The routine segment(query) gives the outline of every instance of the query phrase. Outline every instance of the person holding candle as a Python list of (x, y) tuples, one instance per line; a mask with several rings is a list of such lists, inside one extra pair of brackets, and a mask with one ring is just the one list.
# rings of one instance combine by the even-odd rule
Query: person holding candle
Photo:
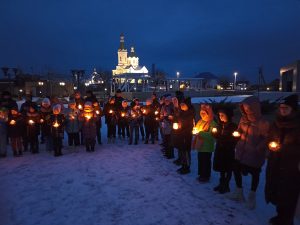
[(235, 146), (237, 142), (237, 138), (233, 137), (232, 133), (237, 130), (237, 125), (232, 121), (233, 113), (233, 109), (224, 107), (218, 110), (218, 123), (216, 127), (212, 129), (212, 134), (216, 141), (216, 146), (214, 155), (213, 166), (214, 171), (220, 172), (219, 184), (215, 188), (214, 186), (214, 191), (218, 191), (219, 193), (223, 194), (230, 191), (229, 184), (232, 174), (233, 167), (235, 156)]
[[(115, 96), (115, 100), (116, 108), (118, 112), (120, 111), (122, 107), (122, 103), (124, 99), (122, 96), (122, 92), (121, 89), (117, 89), (114, 98)], [(117, 127), (117, 131), (119, 139), (121, 139), (122, 135), (122, 125), (120, 120), (118, 120)]]
[(246, 207), (250, 209), (254, 209), (256, 204), (256, 191), (259, 183), (259, 179), (261, 168), (264, 163), (266, 155), (267, 136), (269, 129), (269, 125), (268, 121), (263, 118), (261, 114), (261, 109), (259, 100), (256, 96), (252, 96), (243, 100), (243, 101), (240, 105), (240, 110), (242, 114), (237, 130), (240, 134), (236, 136), (238, 141), (235, 150), (235, 158), (234, 169), (233, 169), (236, 186), (236, 190), (228, 197), (232, 199), (240, 202), (244, 202), (245, 200), (243, 192), (243, 188), (242, 175), (246, 176), (250, 174), (252, 179), (251, 182), (251, 188), (247, 198)]
[(189, 98), (183, 99), (185, 98), (181, 98), (178, 109), (176, 111), (176, 105), (178, 104), (173, 105), (175, 106), (175, 114), (174, 121), (176, 121), (180, 124), (180, 128), (177, 130), (173, 129), (173, 133), (172, 133), (175, 146), (176, 147), (178, 148), (178, 155), (179, 155), (178, 159), (180, 162), (181, 167), (176, 171), (180, 174), (186, 174), (190, 173), (191, 157), (192, 130), (194, 125), (195, 112), (193, 107), (191, 103), (191, 99)]
[[(142, 137), (142, 141), (146, 140), (145, 139), (145, 133), (144, 124), (144, 120), (143, 116), (140, 116), (138, 121), (139, 125), (139, 129)], [(140, 100), (137, 98), (136, 97), (133, 101), (133, 105), (137, 106), (140, 111), (142, 112), (142, 105), (140, 104)]]
[(146, 145), (147, 143), (148, 145), (150, 136), (151, 136), (151, 143), (154, 144), (155, 142), (155, 125), (156, 127), (155, 121), (156, 123), (155, 116), (155, 109), (153, 105), (152, 104), (152, 99), (147, 99), (146, 102), (146, 106), (142, 108), (144, 109), (142, 111), (144, 118), (144, 122), (146, 134), (145, 143)]
[(46, 149), (49, 150), (51, 149), (51, 145), (49, 145), (49, 139), (51, 139), (50, 128), (47, 123), (44, 122), (49, 119), (52, 112), (51, 103), (49, 98), (44, 98), (42, 101), (40, 110), (40, 114), (41, 132), (41, 144), (45, 143), (46, 141)]
[(130, 133), (129, 128), (128, 117), (125, 115), (127, 115), (129, 110), (130, 110), (130, 106), (129, 108), (128, 103), (125, 99), (124, 101), (123, 99), (121, 109), (119, 111), (118, 119), (121, 130), (121, 135), (123, 139), (125, 139), (125, 134), (129, 140), (130, 137)]
[(79, 133), (81, 129), (81, 122), (79, 119), (80, 112), (78, 108), (77, 110), (75, 99), (74, 98), (70, 98), (68, 105), (68, 109), (66, 109), (64, 113), (65, 115), (65, 129), (67, 133), (68, 137), (68, 144), (69, 146), (73, 146), (74, 145), (76, 147), (80, 145), (80, 137)]
[(23, 149), (22, 143), (22, 139), (24, 123), (24, 119), (22, 115), (18, 112), (18, 108), (12, 108), (10, 111), (10, 113), (8, 119), (8, 125), (7, 123), (8, 129), (8, 137), (9, 137), (14, 156), (21, 156), (23, 153), (22, 147)]
[(103, 112), (98, 101), (95, 101), (91, 104), (93, 104), (94, 111), (97, 118), (96, 121), (97, 140), (98, 144), (101, 145), (102, 143), (101, 132), (102, 122), (101, 117), (103, 116)]
[(198, 181), (202, 183), (206, 183), (210, 180), (211, 172), (211, 158), (215, 148), (215, 140), (213, 137), (211, 132), (213, 128), (217, 126), (216, 121), (215, 123), (214, 118), (213, 111), (211, 105), (205, 104), (201, 104), (200, 109), (200, 115), (201, 119), (197, 122), (196, 127), (198, 133), (194, 137), (192, 143), (192, 148), (197, 150), (198, 154)]
[(0, 139), (0, 158), (2, 158), (6, 157), (7, 153), (7, 126), (8, 116), (8, 112), (6, 108), (2, 107), (1, 109), (0, 107), (0, 134), (1, 132)]
[[(160, 109), (160, 104), (158, 98), (157, 99), (157, 95), (154, 91), (152, 94), (152, 104), (156, 112), (157, 110), (157, 113)], [(159, 132), (158, 133), (159, 127), (159, 121), (155, 119), (155, 128), (154, 126), (155, 132), (155, 140), (157, 141), (159, 140), (158, 136)]]
[(133, 102), (133, 103), (130, 110), (128, 111), (127, 116), (129, 122), (130, 134), (129, 140), (129, 144), (130, 146), (133, 142), (133, 134), (134, 136), (134, 144), (136, 145), (138, 144), (139, 134), (139, 125), (140, 118), (142, 115), (141, 110), (140, 112), (140, 107)]
[(49, 119), (48, 123), (51, 127), (51, 134), (53, 145), (54, 151), (54, 155), (55, 157), (62, 156), (62, 141), (64, 133), (64, 128), (65, 118), (63, 114), (61, 112), (61, 105), (59, 104), (57, 104), (53, 106), (53, 112)]
[(118, 119), (117, 114), (117, 108), (115, 103), (115, 99), (114, 97), (110, 97), (109, 101), (105, 105), (103, 110), (105, 117), (105, 122), (107, 125), (107, 133), (108, 143), (114, 143), (116, 138), (116, 127)]
[(94, 111), (93, 106), (91, 102), (86, 102), (84, 106), (84, 111), (81, 116), (82, 124), (82, 130), (87, 152), (93, 152), (95, 151), (95, 147), (96, 141), (97, 131), (96, 122), (98, 118), (96, 113)]
[[(34, 154), (39, 152), (39, 144), (38, 137), (40, 133), (40, 116), (36, 108), (32, 104), (30, 107), (29, 105), (29, 110), (26, 114), (26, 136), (28, 143), (30, 147), (30, 151)], [(26, 145), (25, 150), (27, 147)]]
[(268, 157), (266, 172), (265, 197), (267, 203), (273, 203), (276, 207), (277, 215), (269, 220), (270, 224), (275, 225), (292, 225), (294, 219), (300, 188), (300, 152), (299, 148), (300, 144), (300, 114), (298, 108), (298, 96), (294, 94), (283, 99), (280, 104), (276, 118), (270, 129), (268, 140), (269, 151), (268, 152)]
[(174, 158), (174, 150), (173, 146), (171, 142), (171, 137), (172, 129), (174, 114), (174, 106), (172, 102), (172, 98), (169, 94), (165, 97), (164, 104), (161, 109), (160, 114), (163, 137), (164, 140), (163, 141), (165, 148), (164, 155), (167, 159), (171, 159)]

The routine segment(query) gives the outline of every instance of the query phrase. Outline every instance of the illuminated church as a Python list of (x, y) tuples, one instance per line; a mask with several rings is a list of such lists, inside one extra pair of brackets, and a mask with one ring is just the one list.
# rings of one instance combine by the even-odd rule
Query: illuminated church
[(118, 65), (117, 65), (115, 70), (112, 70), (112, 72), (113, 76), (117, 75), (128, 74), (148, 74), (148, 69), (144, 66), (139, 66), (139, 57), (136, 55), (134, 47), (131, 47), (131, 49), (129, 55), (128, 54), (127, 50), (125, 47), (124, 39), (124, 35), (122, 33), (120, 36), (120, 46), (118, 50)]

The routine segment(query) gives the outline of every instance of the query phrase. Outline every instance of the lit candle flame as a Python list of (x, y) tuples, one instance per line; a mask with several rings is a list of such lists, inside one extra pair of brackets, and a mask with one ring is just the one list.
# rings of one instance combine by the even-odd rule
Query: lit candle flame
[(199, 129), (198, 131), (197, 127), (193, 127), (192, 134), (196, 135), (197, 134), (199, 133)]
[(125, 113), (123, 113), (125, 112), (121, 113), (121, 117), (125, 117)]
[(91, 118), (90, 114), (89, 116), (88, 114), (86, 117), (87, 120), (90, 120)]
[(157, 117), (154, 119), (157, 121), (160, 119)]
[(217, 131), (217, 128), (213, 127), (215, 128), (212, 128), (212, 133), (217, 133), (218, 129)]
[(268, 146), (271, 151), (278, 151), (280, 147), (280, 144), (277, 142), (273, 141), (269, 143)]
[(159, 112), (157, 111), (155, 111), (155, 115), (158, 115)]
[(136, 117), (136, 114), (133, 113), (132, 116), (133, 118)]
[(82, 105), (79, 104), (78, 107), (78, 109), (82, 109)]
[(11, 120), (10, 123), (10, 125), (15, 125), (16, 123), (16, 121), (15, 120)]
[(99, 109), (98, 111), (97, 109), (96, 114), (100, 114)]
[(31, 126), (32, 124), (33, 126), (34, 122), (33, 120), (29, 120), (28, 122)]
[(147, 111), (146, 110), (145, 108), (143, 111), (143, 112), (145, 115)]
[(179, 124), (175, 122), (174, 124), (173, 122), (173, 128), (174, 130), (178, 130), (179, 128)]
[(40, 123), (43, 123), (45, 121), (42, 119), (40, 119)]
[(59, 128), (59, 123), (56, 121), (53, 125), (53, 127), (57, 128), (58, 126)]
[(242, 135), (237, 131), (235, 131), (231, 134), (235, 137), (240, 137)]
[(112, 114), (113, 112), (113, 110), (110, 110), (109, 113)]

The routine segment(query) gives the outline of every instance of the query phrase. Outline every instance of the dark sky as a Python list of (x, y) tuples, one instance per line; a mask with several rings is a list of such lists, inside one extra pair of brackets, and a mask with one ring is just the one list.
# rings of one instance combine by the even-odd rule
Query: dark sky
[(128, 50), (133, 44), (140, 59), (140, 65), (146, 65), (150, 71), (152, 62), (159, 68), (164, 70), (171, 76), (175, 76), (176, 71), (180, 71), (182, 75), (191, 76), (198, 72), (209, 71), (218, 75), (226, 74), (232, 76), (234, 71), (239, 72), (239, 78), (246, 77), (255, 82), (259, 65), (263, 65), (266, 79), (270, 80), (277, 77), (279, 73), (279, 68), (300, 58), (300, 0), (176, 0), (170, 1), (160, 0), (32, 0), (0, 0), (0, 66), (19, 67), (28, 72), (45, 72), (49, 70), (69, 74), (70, 69), (83, 68), (89, 72), (95, 67), (110, 70), (114, 68), (117, 62), (117, 49), (119, 45), (119, 36), (122, 31), (125, 35), (125, 44)]

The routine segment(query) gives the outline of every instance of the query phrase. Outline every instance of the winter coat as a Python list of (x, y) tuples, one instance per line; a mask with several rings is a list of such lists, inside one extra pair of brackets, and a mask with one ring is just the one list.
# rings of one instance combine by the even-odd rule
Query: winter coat
[(21, 106), (20, 110), (21, 114), (25, 115), (26, 117), (26, 113), (29, 112), (29, 108), (32, 107), (37, 110), (37, 108), (38, 108), (36, 103), (31, 101), (25, 101)]
[[(38, 112), (36, 111), (34, 112), (27, 112), (26, 115), (25, 119), (26, 123), (26, 133), (27, 137), (32, 138), (33, 138), (39, 135), (40, 133), (40, 116)], [(30, 119), (31, 120), (35, 123), (31, 124), (29, 123)]]
[(18, 106), (16, 102), (16, 100), (15, 102), (12, 98), (6, 99), (2, 98), (0, 101), (0, 108), (5, 108), (9, 111), (13, 108), (18, 108)]
[[(65, 116), (62, 114), (51, 114), (50, 118), (47, 122), (51, 128), (51, 134), (52, 138), (63, 138), (64, 132)], [(57, 123), (60, 125), (57, 127), (55, 127), (54, 124)]]
[[(84, 107), (84, 104), (85, 102), (83, 98), (80, 98), (76, 99), (75, 97), (76, 108), (78, 109), (82, 111)], [(82, 108), (80, 109), (79, 108), (79, 106), (80, 104)]]
[[(144, 125), (147, 126), (154, 126), (155, 124), (155, 107), (152, 105), (148, 105), (150, 106), (145, 106), (142, 108), (142, 112), (144, 117)], [(145, 109), (145, 114), (144, 112)]]
[[(112, 104), (108, 103), (104, 106), (103, 112), (105, 116), (105, 123), (108, 124), (117, 124), (118, 117), (117, 114), (117, 109), (116, 104)], [(114, 113), (110, 113), (110, 110), (114, 111), (112, 112)]]
[(300, 160), (300, 113), (293, 113), (293, 114), (285, 118), (278, 116), (276, 120), (271, 127), (269, 133), (268, 142), (275, 141), (281, 144), (279, 151), (268, 151), (268, 160), (266, 172), (266, 176), (265, 195), (266, 201), (282, 207), (293, 205), (298, 198), (300, 187), (300, 170), (299, 166)]
[(6, 137), (7, 133), (7, 123), (8, 119), (7, 115), (3, 117), (0, 117), (0, 133), (1, 135), (5, 135)]
[(49, 120), (52, 113), (52, 109), (51, 106), (47, 108), (46, 108), (42, 106), (40, 110), (40, 117), (41, 121), (40, 119), (41, 125), (41, 131), (44, 136), (50, 136), (51, 134), (51, 126), (48, 126), (50, 125), (45, 122), (48, 120)]
[[(8, 137), (13, 138), (22, 137), (24, 134), (25, 130), (24, 128), (26, 124), (25, 123), (24, 117), (20, 114), (16, 114), (18, 115), (10, 115), (8, 119), (7, 125), (8, 129)], [(12, 120), (15, 121), (15, 124), (12, 124), (11, 122)]]
[(103, 110), (101, 108), (99, 104), (96, 108), (95, 106), (94, 109), (97, 119), (96, 117), (96, 124), (98, 128), (101, 128), (102, 126), (102, 116), (104, 116)]
[[(269, 123), (261, 117), (260, 102), (256, 97), (252, 96), (245, 99), (240, 106), (242, 114), (238, 127), (238, 131), (239, 131), (241, 135), (236, 147), (235, 157), (241, 164), (255, 168), (260, 168), (264, 163), (266, 155), (266, 139), (268, 132), (269, 127)], [(251, 111), (247, 112), (244, 109), (244, 105), (248, 105)]]
[(82, 131), (84, 139), (95, 139), (97, 135), (97, 126), (96, 128), (97, 115), (94, 114), (92, 118), (88, 120), (87, 119), (83, 117), (82, 124)]
[(77, 109), (72, 110), (74, 109), (67, 108), (64, 113), (65, 115), (65, 129), (67, 133), (78, 133), (81, 129), (82, 125), (79, 117), (80, 111)]
[(139, 126), (140, 124), (140, 119), (142, 116), (142, 114), (140, 110), (139, 109), (135, 109), (131, 108), (127, 113), (127, 115), (126, 115), (128, 119), (129, 125), (129, 126), (134, 127)]
[(232, 136), (232, 133), (237, 130), (237, 126), (234, 122), (229, 122), (225, 123), (220, 121), (217, 126), (217, 133), (212, 133), (213, 136), (216, 140), (216, 146), (214, 154), (213, 167), (214, 170), (220, 172), (224, 172), (232, 170), (235, 157), (235, 147), (237, 142), (236, 138)]
[[(125, 107), (121, 107), (121, 108), (118, 112), (118, 120), (121, 125), (128, 125), (129, 123), (129, 117), (126, 115), (129, 115), (130, 108), (128, 105), (127, 107), (123, 108)], [(121, 115), (123, 114), (124, 116)]]
[(170, 135), (172, 131), (172, 128), (173, 122), (174, 121), (170, 120), (169, 116), (173, 116), (174, 114), (174, 108), (173, 104), (168, 104), (170, 105), (163, 105), (161, 108), (160, 114), (161, 118), (161, 125), (162, 131), (164, 135)]
[[(201, 120), (199, 120), (196, 125), (196, 127), (200, 132), (196, 135), (195, 135), (193, 147), (199, 152), (213, 152), (215, 148), (215, 140), (211, 132), (212, 128), (216, 127), (217, 125), (215, 121), (213, 120), (212, 120), (208, 122)], [(200, 144), (197, 144), (197, 142), (200, 142)]]

